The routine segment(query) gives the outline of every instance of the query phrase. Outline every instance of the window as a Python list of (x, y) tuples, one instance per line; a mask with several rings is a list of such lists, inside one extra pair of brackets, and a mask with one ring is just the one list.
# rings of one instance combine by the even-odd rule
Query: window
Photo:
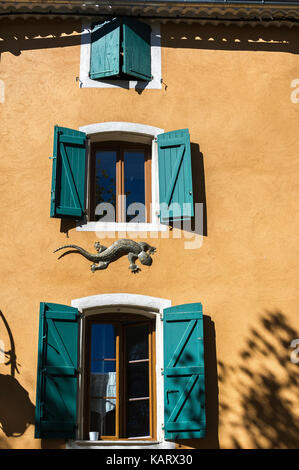
[[(155, 136), (147, 134), (157, 128), (129, 123), (103, 123), (104, 127), (96, 125), (94, 130), (93, 125), (87, 126), (81, 131), (55, 126), (54, 131), (54, 141), (50, 216), (58, 218), (67, 217), (84, 222), (95, 221), (103, 222), (105, 213), (96, 211), (98, 203), (111, 203), (115, 210), (113, 217), (117, 224), (121, 222), (132, 222), (136, 215), (141, 230), (153, 230), (172, 219), (181, 220), (194, 216), (192, 181), (190, 138), (188, 128), (164, 133), (160, 130)], [(131, 131), (125, 133), (126, 142), (119, 143), (119, 136), (124, 134), (122, 128), (127, 128)], [(148, 229), (143, 223), (147, 224), (151, 223), (156, 226)], [(102, 131), (109, 128), (109, 132)], [(144, 211), (140, 210), (144, 204)], [(95, 230), (101, 230), (98, 226)]]
[(88, 439), (89, 431), (98, 431), (100, 439), (149, 439), (154, 437), (155, 426), (153, 420), (154, 414), (155, 366), (153, 353), (154, 349), (154, 326), (152, 321), (145, 317), (130, 315), (100, 315), (97, 319), (93, 317), (89, 318), (87, 329), (87, 343), (88, 347), (86, 372), (85, 423), (84, 436)]
[(107, 442), (117, 440), (117, 446), (158, 446), (167, 449), (167, 441), (204, 437), (206, 428), (205, 406), (204, 353), (204, 340), (202, 307), (200, 303), (187, 304), (169, 307), (169, 301), (146, 296), (125, 294), (108, 294), (78, 299), (72, 302), (73, 307), (50, 303), (41, 303), (40, 316), (36, 400), (35, 438), (60, 438), (75, 440), (74, 447), (88, 445), (88, 430), (99, 431), (100, 437), (97, 446), (104, 448)]
[(104, 220), (110, 222), (129, 222), (136, 219), (140, 222), (150, 222), (151, 184), (151, 151), (148, 145), (137, 144), (125, 142), (106, 142), (93, 144), (91, 148), (90, 169), (89, 202), (89, 220), (94, 221)]
[(90, 78), (95, 79), (109, 78), (114, 77), (127, 79), (132, 77), (136, 79), (149, 81), (152, 79), (151, 70), (151, 52), (150, 48), (151, 38), (151, 29), (149, 25), (131, 18), (121, 19), (117, 17), (111, 20), (93, 25), (91, 35), (90, 74)]
[(162, 89), (161, 64), (161, 54), (160, 23), (141, 21), (132, 18), (122, 19), (117, 17), (111, 20), (97, 24), (85, 23), (82, 27), (82, 38), (80, 60), (80, 72), (79, 81), (80, 87), (108, 88)]

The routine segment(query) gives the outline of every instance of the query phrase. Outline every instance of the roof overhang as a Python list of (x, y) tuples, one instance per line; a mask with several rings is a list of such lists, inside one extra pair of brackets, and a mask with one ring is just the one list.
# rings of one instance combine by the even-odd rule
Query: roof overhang
[(132, 16), (141, 18), (158, 19), (162, 21), (174, 21), (178, 22), (185, 21), (191, 22), (198, 21), (203, 24), (207, 23), (244, 24), (249, 23), (253, 25), (262, 24), (268, 26), (277, 26), (286, 25), (291, 27), (299, 24), (299, 1), (283, 1), (277, 2), (265, 0), (247, 1), (206, 0), (208, 1), (189, 0), (185, 1), (167, 0), (97, 0), (92, 1), (76, 0), (67, 1), (63, 0), (51, 0), (35, 1), (29, 0), (17, 1), (13, 0), (7, 1), (0, 0), (0, 18), (26, 18), (30, 17), (39, 18), (46, 16), (50, 17), (73, 18), (104, 18), (118, 16)]

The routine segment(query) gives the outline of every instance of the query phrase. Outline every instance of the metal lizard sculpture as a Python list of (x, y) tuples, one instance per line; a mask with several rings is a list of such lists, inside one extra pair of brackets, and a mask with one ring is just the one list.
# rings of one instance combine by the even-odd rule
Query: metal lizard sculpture
[(125, 255), (127, 255), (130, 263), (129, 268), (133, 274), (141, 270), (135, 263), (138, 258), (143, 265), (151, 266), (152, 262), (152, 259), (150, 255), (155, 254), (156, 248), (145, 242), (138, 242), (128, 239), (121, 239), (116, 241), (110, 246), (108, 248), (100, 244), (100, 242), (95, 242), (94, 246), (98, 254), (93, 254), (76, 245), (67, 245), (57, 248), (54, 252), (67, 248), (72, 248), (76, 251), (69, 251), (60, 256), (60, 258), (71, 252), (77, 252), (93, 263), (91, 266), (91, 271), (102, 270), (107, 268), (111, 262), (113, 262)]

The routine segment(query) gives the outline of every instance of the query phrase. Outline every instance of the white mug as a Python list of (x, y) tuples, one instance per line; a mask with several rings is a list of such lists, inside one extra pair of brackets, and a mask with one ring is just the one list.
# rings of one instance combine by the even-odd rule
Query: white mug
[(91, 441), (95, 441), (98, 440), (99, 434), (99, 432), (98, 432), (93, 431), (89, 432), (89, 437)]

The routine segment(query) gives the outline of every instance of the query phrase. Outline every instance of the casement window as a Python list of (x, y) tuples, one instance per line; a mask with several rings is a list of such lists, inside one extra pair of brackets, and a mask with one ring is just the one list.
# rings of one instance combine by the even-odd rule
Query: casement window
[(157, 89), (162, 88), (161, 67), (160, 32), (159, 23), (149, 23), (131, 18), (116, 18), (107, 21), (83, 25), (80, 64), (80, 87), (115, 87)]
[[(181, 220), (190, 218), (194, 215), (192, 181), (190, 137), (188, 129), (159, 133), (149, 146), (149, 141), (139, 141), (127, 138), (125, 142), (119, 142), (117, 136), (114, 140), (98, 141), (93, 138), (90, 142), (90, 137), (86, 132), (55, 126), (54, 139), (50, 217), (60, 218), (67, 217), (80, 221), (110, 221), (121, 222), (154, 223), (158, 217), (160, 223), (167, 224), (170, 219)], [(101, 208), (105, 208), (105, 204), (110, 204), (114, 210), (113, 220), (107, 219), (107, 215)], [(109, 139), (114, 135), (110, 132)]]
[[(94, 221), (100, 221), (103, 217), (111, 222), (130, 222), (135, 215), (136, 209), (138, 212), (138, 222), (150, 222), (151, 186), (151, 150), (148, 145), (125, 142), (105, 142), (103, 143), (96, 143), (91, 145), (90, 163), (89, 194), (89, 220)], [(111, 221), (105, 210), (109, 203), (113, 208), (110, 215)], [(103, 210), (100, 208), (102, 203)]]
[(86, 367), (86, 372), (85, 422), (84, 437), (88, 439), (89, 431), (97, 431), (101, 439), (149, 439), (155, 437), (154, 415), (155, 411), (154, 394), (155, 378), (154, 337), (154, 323), (147, 318), (135, 317), (131, 315), (101, 315), (97, 318), (89, 318), (87, 323), (88, 347)]
[[(112, 305), (101, 313), (89, 309), (79, 312), (78, 308), (50, 303), (41, 303), (40, 314), (35, 429), (35, 438), (62, 438), (87, 445), (90, 431), (99, 432), (98, 446), (104, 446), (109, 441), (118, 441), (118, 445), (158, 445), (167, 448), (167, 441), (204, 437), (206, 428), (205, 405), (204, 352), (202, 307), (200, 303), (188, 304), (165, 308), (158, 312), (133, 313), (131, 305), (121, 309)], [(120, 294), (109, 294), (117, 297), (118, 307)], [(153, 309), (153, 298), (149, 298)], [(91, 301), (87, 300), (88, 308)]]

